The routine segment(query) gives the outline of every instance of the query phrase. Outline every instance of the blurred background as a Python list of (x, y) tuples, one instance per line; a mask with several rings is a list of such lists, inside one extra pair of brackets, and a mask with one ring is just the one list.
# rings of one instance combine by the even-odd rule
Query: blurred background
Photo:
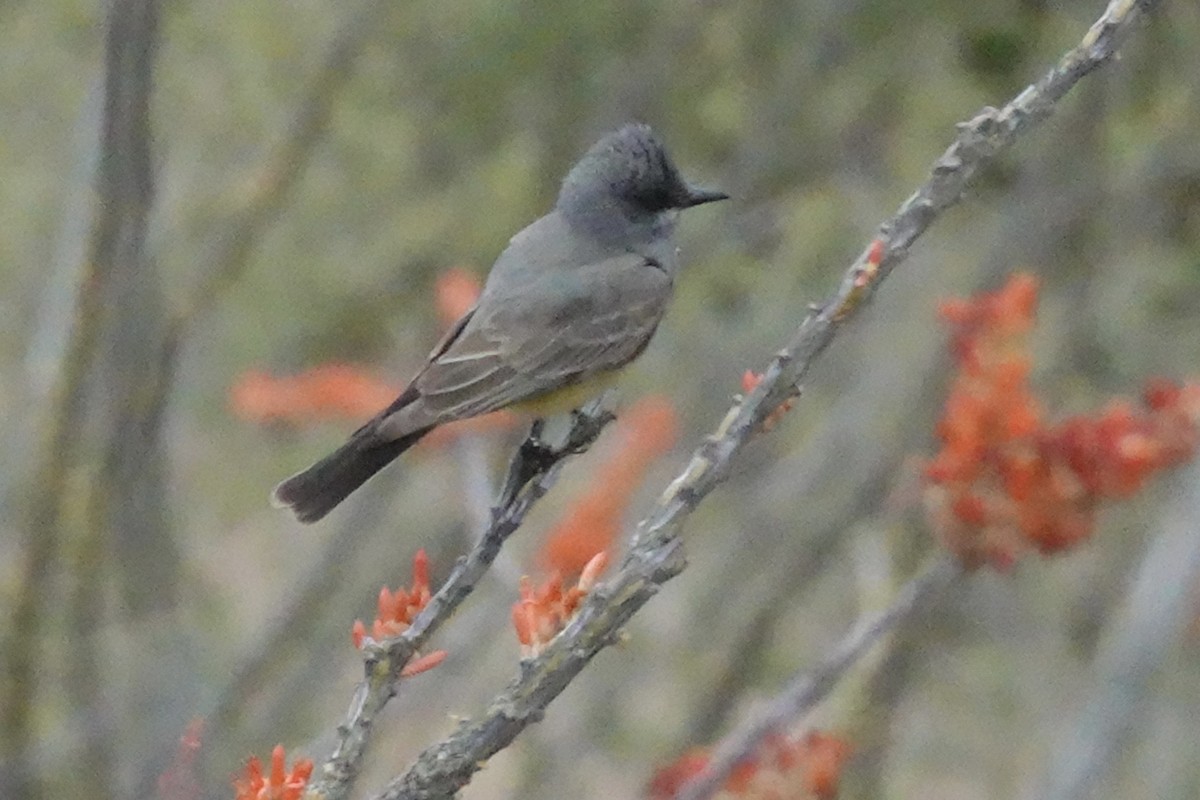
[[(284, 742), (289, 753), (324, 758), (362, 670), (349, 626), (373, 618), (378, 587), (408, 584), (414, 551), (428, 549), (436, 584), (470, 544), (520, 430), (500, 425), (414, 452), (318, 525), (305, 529), (266, 502), (272, 485), (330, 450), (418, 366), (442, 331), (437, 285), (450, 272), (482, 277), (511, 234), (550, 208), (562, 175), (597, 136), (632, 119), (653, 124), (691, 180), (724, 188), (736, 199), (687, 213), (678, 232), (685, 265), (670, 316), (620, 389), (623, 407), (651, 393), (673, 408), (673, 432), (622, 510), (628, 531), (730, 405), (746, 369), (761, 369), (951, 141), (955, 123), (1012, 97), (1081, 39), (1103, 0), (807, 0), (559, 2), (536, 0), (149, 3), (4, 0), (0, 7), (0, 592), (4, 610), (0, 787), (2, 797), (158, 797), (189, 721), (203, 719), (199, 797), (224, 797), (246, 758)], [(1200, 374), (1200, 6), (1177, 1), (1138, 28), (1117, 62), (1082, 81), (1053, 117), (977, 180), (967, 201), (941, 219), (812, 372), (796, 410), (743, 454), (730, 481), (701, 506), (688, 525), (689, 568), (636, 617), (622, 646), (603, 653), (533, 727), (474, 779), (467, 798), (637, 797), (655, 770), (693, 745), (709, 745), (891, 593), (933, 547), (919, 510), (918, 477), (949, 374), (937, 301), (994, 286), (1019, 268), (1042, 279), (1034, 381), (1051, 415), (1076, 413), (1138, 390), (1148, 377)], [(846, 681), (814, 720), (853, 742), (843, 797), (1018, 798), (1039, 796), (1086, 726), (1133, 592), (1166, 580), (1141, 564), (1192, 485), (1168, 475), (1133, 502), (1107, 510), (1093, 542), (1058, 559), (971, 577)], [(375, 791), (461, 718), (476, 715), (517, 671), (518, 648), (508, 617), (521, 574), (539, 574), (538, 548), (621, 446), (613, 431), (571, 463), (463, 610), (434, 640), (449, 659), (406, 685), (381, 720), (358, 796)], [(1179, 586), (1157, 619), (1167, 634), (1143, 650), (1123, 735), (1096, 777), (1095, 798), (1200, 796), (1200, 638), (1195, 587)], [(334, 382), (334, 400), (320, 404), (285, 381), (336, 364), (369, 387)]]

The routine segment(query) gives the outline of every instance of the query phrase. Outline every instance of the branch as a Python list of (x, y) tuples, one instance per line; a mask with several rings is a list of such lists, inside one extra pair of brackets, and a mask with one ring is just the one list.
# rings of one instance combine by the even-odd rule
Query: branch
[(695, 451), (686, 469), (668, 487), (649, 516), (638, 525), (631, 550), (615, 576), (595, 589), (575, 619), (538, 659), (523, 664), (521, 674), (496, 698), (478, 721), (464, 723), (446, 739), (428, 748), (405, 774), (392, 781), (377, 799), (451, 798), (486, 760), (509, 744), (526, 726), (540, 719), (546, 707), (599, 651), (617, 639), (621, 627), (661, 586), (685, 567), (680, 531), (683, 523), (699, 503), (728, 476), (732, 460), (770, 413), (794, 393), (795, 388), (847, 319), (854, 315), (883, 279), (905, 259), (912, 244), (942, 212), (959, 201), (971, 176), (1014, 143), (1019, 135), (1051, 114), (1057, 102), (1083, 77), (1109, 60), (1138, 19), (1158, 5), (1158, 0), (1114, 0), (1078, 45), (1067, 53), (1054, 68), (1001, 109), (987, 108), (961, 126), (955, 142), (934, 164), (929, 178), (881, 227), (878, 235), (844, 274), (838, 290), (828, 301), (812, 309), (790, 342), (774, 358), (757, 388), (729, 411), (715, 433)]
[[(0, 698), (0, 735), (2, 739), (0, 795), (36, 799), (49, 790), (36, 767), (37, 730), (38, 672), (43, 668), (40, 644), (47, 627), (45, 593), (55, 560), (65, 540), (87, 555), (98, 556), (105, 552), (105, 532), (67, 517), (78, 492), (68, 491), (73, 469), (96, 459), (93, 431), (96, 413), (87, 389), (100, 357), (108, 296), (120, 271), (143, 264), (145, 233), (154, 195), (149, 110), (158, 16), (156, 0), (125, 0), (109, 4), (105, 21), (104, 104), (99, 132), (100, 153), (94, 177), (94, 202), (89, 211), (87, 248), (79, 268), (67, 349), (57, 374), (42, 438), (26, 494), (21, 568), (18, 574), (12, 627), (4, 643), (3, 694)], [(74, 596), (72, 623), (89, 631), (77, 643), (66, 688), (84, 716), (82, 765), (89, 775), (90, 787), (99, 798), (114, 795), (114, 766), (105, 695), (96, 670), (100, 656), (93, 627), (88, 629), (97, 596), (84, 597), (81, 591)], [(102, 582), (103, 558), (77, 560), (81, 589)]]
[(942, 557), (902, 587), (889, 607), (880, 612), (860, 620), (846, 637), (812, 670), (798, 674), (758, 717), (749, 721), (718, 745), (706, 770), (682, 788), (677, 795), (678, 800), (706, 800), (717, 792), (736, 766), (752, 755), (767, 735), (784, 729), (811, 710), (828, 695), (850, 668), (870, 650), (882, 637), (919, 611), (944, 588), (964, 573), (958, 562), (948, 557)]
[(365, 0), (339, 27), (326, 49), (322, 63), (307, 86), (284, 131), (248, 181), (250, 189), (240, 208), (233, 212), (199, 258), (197, 282), (167, 320), (159, 355), (143, 393), (147, 407), (153, 415), (162, 416), (174, 383), (179, 351), (199, 320), (214, 307), (219, 299), (243, 274), (256, 244), (272, 223), (309, 164), (315, 148), (325, 134), (337, 94), (353, 74), (354, 62), (368, 37), (378, 30), (381, 16), (393, 6), (381, 0)]
[(635, 543), (660, 544), (677, 535), (680, 522), (702, 497), (727, 477), (732, 457), (771, 412), (787, 399), (842, 326), (874, 292), (880, 283), (905, 259), (912, 244), (945, 210), (959, 202), (971, 177), (1010, 146), (1022, 132), (1051, 114), (1056, 104), (1076, 82), (1111, 58), (1138, 18), (1158, 4), (1159, 0), (1113, 0), (1103, 16), (1091, 27), (1080, 44), (1068, 52), (1040, 81), (1028, 87), (999, 111), (988, 106), (968, 122), (960, 123), (958, 138), (933, 165), (930, 176), (879, 229), (879, 234), (845, 272), (835, 296), (811, 310), (790, 342), (774, 357), (757, 388), (739, 405), (732, 407), (714, 435), (695, 452), (689, 465), (663, 496), (656, 511), (640, 525)]
[[(518, 528), (533, 505), (545, 495), (555, 482), (563, 460), (590, 447), (613, 417), (597, 400), (576, 416), (564, 443), (556, 448), (547, 448), (531, 434), (510, 465), (510, 477), (520, 475), (523, 479), (493, 512), (491, 522), (471, 552), (458, 560), (451, 574), (406, 631), (394, 639), (364, 644), (365, 679), (358, 685), (345, 720), (338, 728), (336, 747), (321, 767), (319, 777), (310, 784), (305, 796), (311, 800), (339, 800), (347, 795), (360, 771), (376, 716), (397, 692), (402, 670), (419, 650), (471, 593), (494, 561), (507, 538)], [(535, 448), (538, 452), (536, 459), (528, 459), (528, 453)]]
[[(196, 283), (189, 287), (178, 307), (169, 313), (147, 359), (143, 377), (138, 382), (136, 418), (145, 422), (136, 432), (159, 433), (176, 380), (181, 349), (193, 331), (245, 271), (256, 245), (274, 222), (303, 175), (326, 132), (338, 94), (354, 74), (355, 61), (367, 40), (380, 30), (380, 20), (393, 6), (381, 0), (362, 0), (341, 19), (318, 64), (291, 113), (288, 122), (245, 183), (240, 203), (224, 217), (196, 260)], [(125, 586), (141, 589), (142, 593), (160, 597), (172, 591), (172, 582), (161, 578), (159, 582), (166, 590), (146, 589), (141, 559), (119, 558), (118, 566), (124, 565)], [(125, 449), (142, 445), (137, 438), (126, 437)], [(170, 540), (162, 536), (154, 549), (163, 550)], [(152, 463), (142, 467), (161, 479)], [(138, 543), (157, 541), (143, 535)], [(219, 720), (224, 724), (230, 721), (228, 713)], [(144, 554), (145, 546), (135, 551)]]
[(367, 38), (379, 30), (381, 16), (393, 6), (381, 0), (366, 0), (341, 25), (328, 45), (320, 67), (306, 89), (281, 138), (273, 147), (248, 182), (251, 191), (228, 226), (209, 248), (198, 267), (200, 280), (171, 321), (172, 344), (177, 345), (194, 324), (241, 275), (258, 240), (272, 222), (308, 165), (315, 147), (325, 133), (337, 94), (353, 74), (354, 62)]

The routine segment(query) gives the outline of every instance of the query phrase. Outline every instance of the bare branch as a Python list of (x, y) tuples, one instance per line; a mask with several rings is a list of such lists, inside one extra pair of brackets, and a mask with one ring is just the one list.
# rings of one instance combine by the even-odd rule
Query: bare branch
[(789, 343), (774, 358), (757, 388), (729, 411), (715, 433), (695, 451), (687, 467), (664, 492), (653, 512), (639, 525), (631, 549), (616, 575), (595, 590), (573, 621), (538, 659), (523, 664), (521, 674), (496, 698), (478, 721), (463, 723), (452, 735), (423, 752), (414, 765), (377, 795), (380, 800), (453, 797), (487, 759), (508, 745), (527, 725), (540, 719), (546, 707), (599, 651), (616, 639), (622, 626), (667, 581), (685, 568), (680, 528), (693, 509), (728, 475), (732, 460), (770, 412), (786, 400), (841, 327), (905, 257), (912, 244), (943, 211), (959, 201), (970, 178), (1014, 142), (1019, 134), (1050, 115), (1058, 101), (1083, 77), (1109, 60), (1140, 18), (1159, 4), (1157, 0), (1113, 0), (1079, 45), (1068, 52), (1053, 69), (1000, 110), (987, 108), (960, 127), (956, 141), (934, 164), (929, 178), (880, 229), (879, 235), (846, 271), (834, 296), (811, 311)]
[(530, 448), (544, 448), (532, 435), (521, 448), (510, 467), (510, 475), (520, 475), (522, 479), (502, 505), (493, 509), (491, 522), (472, 551), (458, 561), (453, 571), (405, 633), (390, 640), (364, 645), (365, 679), (357, 688), (345, 721), (339, 726), (337, 744), (306, 793), (308, 799), (339, 800), (347, 795), (361, 769), (375, 718), (390, 699), (396, 695), (401, 672), (414, 655), (470, 594), (496, 558), (508, 537), (517, 530), (532, 507), (555, 483), (562, 461), (589, 448), (613, 417), (597, 400), (576, 416), (564, 443), (557, 448), (540, 450), (536, 459), (526, 459)]
[(755, 390), (739, 405), (731, 408), (715, 434), (693, 456), (690, 464), (662, 498), (656, 511), (639, 526), (637, 542), (661, 542), (676, 536), (679, 522), (699, 500), (726, 477), (731, 460), (769, 413), (786, 400), (847, 319), (855, 313), (897, 265), (905, 259), (912, 244), (940, 214), (960, 200), (971, 177), (1014, 142), (1018, 134), (1050, 115), (1056, 103), (1078, 80), (1111, 58), (1138, 19), (1156, 6), (1160, 0), (1113, 0), (1103, 16), (1091, 27), (1079, 45), (1069, 51), (1054, 68), (1001, 109), (985, 108), (970, 121), (960, 124), (958, 138), (934, 164), (928, 179), (879, 230), (879, 234), (846, 271), (834, 296), (811, 310), (790, 342), (773, 359)]
[(240, 277), (255, 246), (277, 214), (308, 165), (315, 147), (324, 135), (338, 93), (353, 74), (353, 65), (365, 42), (379, 28), (380, 18), (392, 5), (381, 0), (365, 0), (342, 24), (327, 47), (321, 65), (305, 90), (281, 138), (268, 153), (250, 181), (251, 193), (203, 256), (197, 269), (201, 277), (189, 297), (172, 319), (172, 339), (176, 342), (187, 334), (196, 319), (210, 309), (222, 293)]
[(736, 766), (752, 755), (766, 735), (783, 730), (810, 711), (825, 698), (852, 666), (886, 634), (920, 610), (945, 587), (964, 572), (955, 560), (943, 557), (905, 585), (886, 609), (859, 621), (848, 635), (814, 669), (797, 674), (779, 695), (773, 699), (761, 714), (727, 737), (716, 749), (706, 771), (680, 790), (677, 800), (704, 800), (716, 793)]

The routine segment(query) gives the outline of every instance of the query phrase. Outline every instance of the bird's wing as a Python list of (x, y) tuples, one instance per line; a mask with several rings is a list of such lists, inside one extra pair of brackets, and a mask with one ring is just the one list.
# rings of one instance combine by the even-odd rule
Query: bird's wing
[(442, 348), (412, 382), (420, 398), (403, 409), (408, 418), (403, 428), (432, 424), (483, 414), (617, 368), (635, 358), (647, 344), (663, 314), (671, 289), (671, 278), (653, 262), (640, 255), (624, 254), (577, 270), (556, 274), (525, 287), (519, 298), (485, 298), (456, 337)]

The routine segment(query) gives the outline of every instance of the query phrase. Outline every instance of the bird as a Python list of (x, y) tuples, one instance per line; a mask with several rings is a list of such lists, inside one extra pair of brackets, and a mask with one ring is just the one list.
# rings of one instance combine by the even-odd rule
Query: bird
[(730, 197), (725, 193), (686, 182), (654, 130), (642, 123), (628, 124), (600, 138), (566, 174), (553, 210), (514, 235), (491, 269), (475, 305), (448, 330), (402, 393), (388, 406), (354, 432), (340, 448), (303, 471), (281, 482), (272, 492), (273, 505), (290, 509), (302, 524), (320, 520), (358, 488), (437, 426), (509, 407), (537, 419), (576, 408), (608, 387), (620, 369), (644, 352), (668, 307), (680, 261), (673, 237), (679, 211)]

